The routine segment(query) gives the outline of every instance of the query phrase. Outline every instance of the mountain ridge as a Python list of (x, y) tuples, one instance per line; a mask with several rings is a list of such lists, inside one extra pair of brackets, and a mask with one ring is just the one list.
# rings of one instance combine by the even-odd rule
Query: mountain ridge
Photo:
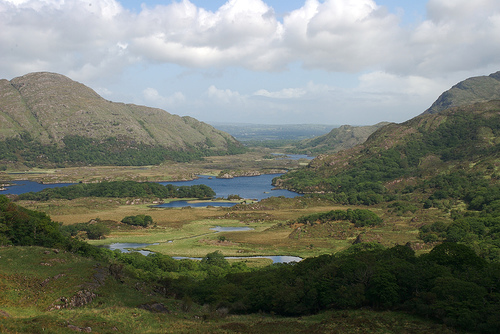
[[(188, 116), (183, 117), (171, 114), (162, 109), (110, 101), (103, 98), (92, 89), (63, 75), (47, 72), (34, 72), (10, 80), (0, 79), (0, 140), (22, 139), (26, 137), (44, 146), (66, 147), (68, 138), (75, 137), (98, 144), (112, 140), (116, 150), (136, 149), (155, 148), (179, 152), (194, 152), (203, 151), (203, 155), (227, 153), (241, 145), (234, 137), (207, 124)], [(18, 156), (20, 152), (9, 152)]]
[[(492, 180), (496, 180), (496, 160), (500, 155), (500, 101), (496, 98), (500, 91), (500, 73), (496, 72), (492, 76), (468, 79), (454, 86), (462, 90), (467, 86), (468, 96), (473, 96), (471, 104), (461, 100), (447, 100), (453, 104), (460, 105), (435, 112), (425, 112), (405, 122), (398, 124), (392, 123), (378, 129), (362, 144), (334, 154), (321, 155), (311, 161), (307, 167), (290, 172), (275, 180), (275, 185), (304, 193), (331, 193), (343, 197), (348, 189), (351, 193), (355, 188), (359, 193), (368, 189), (385, 195), (393, 183), (397, 183), (402, 187), (411, 183), (417, 178), (424, 183), (426, 178), (453, 171), (489, 175)], [(486, 102), (477, 102), (478, 99), (487, 99), (485, 92), (492, 92), (492, 99)], [(442, 106), (444, 93), (433, 105)], [(492, 82), (491, 87), (484, 87), (485, 82)], [(473, 91), (480, 92), (478, 96), (474, 95)], [(383, 199), (379, 196), (377, 202)]]
[(455, 107), (480, 102), (486, 102), (492, 100), (500, 99), (500, 70), (487, 76), (477, 76), (466, 79), (456, 84), (446, 91), (441, 94), (438, 98), (423, 114), (432, 114), (437, 113), (451, 107)]
[(295, 146), (299, 153), (314, 154), (334, 153), (343, 150), (351, 148), (366, 141), (371, 134), (380, 128), (390, 123), (388, 122), (381, 122), (370, 126), (361, 126), (343, 125), (337, 128), (332, 129), (329, 133), (313, 138), (303, 140)]
[[(161, 109), (109, 101), (103, 98), (90, 88), (59, 74), (46, 72), (37, 72), (15, 78), (10, 81), (4, 80), (0, 82), (1, 101), (0, 112), (5, 121), (9, 118), (17, 123), (6, 129), (10, 125), (5, 122), (1, 133), (3, 138), (17, 135), (16, 129), (25, 124), (29, 125), (29, 132), (35, 138), (39, 138), (44, 143), (61, 143), (62, 138), (69, 133), (75, 135), (100, 139), (112, 136), (132, 139), (148, 145), (158, 145), (174, 149), (180, 148), (185, 149), (190, 145), (204, 146), (205, 136), (210, 135), (214, 136), (210, 139), (215, 142), (221, 147), (226, 144), (226, 139), (236, 142), (231, 136), (210, 126), (205, 125), (191, 117), (183, 117), (171, 114)], [(13, 88), (8, 89), (8, 83)]]

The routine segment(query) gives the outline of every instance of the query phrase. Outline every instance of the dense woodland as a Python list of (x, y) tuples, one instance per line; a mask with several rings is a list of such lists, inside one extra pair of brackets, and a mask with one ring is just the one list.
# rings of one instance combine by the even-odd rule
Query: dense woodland
[(66, 199), (70, 200), (85, 197), (101, 197), (124, 198), (128, 197), (153, 198), (158, 198), (162, 199), (171, 198), (191, 198), (208, 199), (213, 198), (216, 194), (211, 188), (205, 185), (179, 186), (175, 186), (171, 184), (163, 185), (158, 183), (150, 182), (120, 181), (108, 181), (110, 182), (90, 183), (82, 183), (63, 187), (47, 188), (38, 192), (29, 192), (18, 195), (18, 199), (23, 200), (27, 200), (44, 201), (52, 199)]
[(28, 133), (24, 133), (18, 138), (8, 138), (0, 142), (0, 164), (22, 163), (28, 167), (41, 166), (60, 166), (103, 165), (134, 166), (157, 165), (167, 161), (186, 162), (200, 159), (206, 156), (244, 153), (245, 148), (227, 140), (227, 151), (216, 151), (191, 146), (188, 150), (174, 150), (159, 146), (146, 145), (129, 140), (125, 141), (112, 137), (102, 140), (98, 140), (75, 135), (67, 136), (63, 139), (64, 146), (60, 147), (53, 145), (44, 145), (37, 141), (32, 139)]

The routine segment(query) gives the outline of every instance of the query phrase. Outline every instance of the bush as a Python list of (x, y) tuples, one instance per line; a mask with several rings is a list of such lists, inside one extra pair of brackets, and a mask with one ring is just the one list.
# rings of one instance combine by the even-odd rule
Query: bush
[(146, 227), (154, 223), (151, 216), (147, 215), (137, 215), (135, 216), (128, 216), (122, 219), (121, 222), (129, 225), (136, 226)]

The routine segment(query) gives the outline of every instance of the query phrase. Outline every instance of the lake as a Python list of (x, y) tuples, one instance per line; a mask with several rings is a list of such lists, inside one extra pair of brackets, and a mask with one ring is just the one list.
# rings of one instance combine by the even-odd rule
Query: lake
[(159, 183), (163, 185), (172, 184), (178, 186), (185, 186), (205, 184), (214, 190), (217, 197), (227, 198), (228, 195), (238, 195), (243, 198), (260, 200), (265, 198), (283, 196), (289, 198), (299, 196), (299, 194), (291, 191), (279, 189), (273, 189), (272, 183), (272, 179), (283, 174), (266, 174), (258, 176), (238, 177), (230, 179), (223, 179), (212, 177), (205, 175), (199, 175), (199, 178), (191, 181), (163, 182)]
[(247, 231), (254, 230), (254, 228), (248, 227), (237, 227), (229, 226), (225, 227), (217, 226), (209, 229), (212, 230), (219, 232), (230, 232), (243, 231)]
[(312, 156), (310, 156), (302, 154), (286, 154), (276, 153), (272, 153), (272, 155), (276, 156), (278, 159), (283, 160), (287, 159), (292, 160), (299, 160), (301, 159), (312, 160), (315, 158)]
[[(298, 262), (302, 261), (302, 258), (294, 256), (228, 256), (224, 258), (227, 259), (242, 259), (240, 260), (249, 259), (270, 259), (275, 263), (287, 263)], [(202, 260), (202, 258), (190, 257), (172, 257), (175, 259), (179, 260), (183, 259), (198, 260)]]
[(0, 191), (0, 195), (3, 194), (13, 194), (17, 195), (28, 192), (37, 192), (47, 188), (52, 188), (68, 186), (75, 183), (65, 183), (47, 184), (43, 184), (32, 181), (24, 180), (18, 180), (14, 181), (8, 181), (14, 185), (8, 186), (6, 190)]
[[(243, 198), (260, 200), (266, 198), (274, 196), (295, 197), (300, 195), (296, 193), (286, 190), (273, 190), (272, 179), (283, 174), (265, 174), (259, 176), (241, 177), (237, 177), (230, 179), (221, 179), (204, 175), (199, 175), (199, 178), (191, 181), (160, 182), (161, 185), (172, 184), (178, 186), (185, 186), (205, 184), (213, 189), (216, 193), (216, 197), (222, 197), (227, 198), (228, 195), (238, 195)], [(46, 184), (41, 184), (33, 181), (21, 180), (19, 181), (13, 181), (14, 185), (10, 186), (5, 190), (0, 192), (0, 194), (20, 194), (28, 192), (37, 192), (47, 188), (53, 188), (71, 185), (74, 183)], [(192, 206), (221, 205), (235, 205), (232, 203), (225, 204), (208, 202), (208, 204), (182, 203), (172, 204), (170, 205), (184, 206), (188, 205)], [(165, 207), (169, 207), (168, 202)]]
[[(260, 200), (270, 197), (274, 197), (283, 196), (289, 198), (296, 197), (301, 195), (291, 191), (279, 189), (273, 189), (272, 183), (272, 179), (283, 174), (264, 174), (259, 176), (237, 177), (230, 179), (225, 179), (217, 178), (205, 175), (199, 175), (197, 179), (189, 181), (159, 182), (163, 185), (170, 184), (177, 186), (187, 186), (204, 184), (213, 189), (217, 198), (226, 198), (230, 195), (238, 195), (242, 198)], [(33, 181), (21, 180), (19, 181), (13, 181), (14, 185), (10, 186), (5, 190), (0, 192), (0, 194), (20, 194), (28, 192), (37, 192), (47, 188), (64, 187), (75, 183), (41, 184)], [(238, 202), (216, 202), (212, 201), (194, 202), (190, 202), (182, 200), (155, 205), (154, 207), (166, 208), (193, 207), (204, 207), (208, 206), (221, 207), (230, 207), (236, 205)]]

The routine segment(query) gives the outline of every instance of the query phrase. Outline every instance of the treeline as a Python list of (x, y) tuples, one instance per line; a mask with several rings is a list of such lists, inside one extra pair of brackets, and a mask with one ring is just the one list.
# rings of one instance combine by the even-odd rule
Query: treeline
[(227, 140), (227, 149), (216, 151), (210, 148), (192, 147), (183, 150), (179, 149), (170, 149), (163, 147), (143, 144), (130, 140), (122, 140), (112, 137), (100, 140), (79, 136), (67, 136), (63, 139), (64, 147), (59, 147), (55, 145), (44, 145), (34, 139), (27, 133), (23, 133), (19, 138), (8, 138), (0, 142), (0, 162), (20, 162), (29, 167), (49, 165), (62, 166), (102, 165), (136, 166), (157, 165), (168, 160), (179, 162), (186, 162), (201, 159), (206, 156), (235, 154), (244, 153), (246, 149)]
[(357, 227), (371, 226), (375, 226), (380, 224), (384, 221), (370, 210), (362, 209), (348, 209), (346, 210), (334, 210), (324, 213), (317, 213), (301, 217), (297, 219), (297, 223), (304, 224), (312, 224), (316, 222), (323, 223), (334, 221), (348, 221), (352, 223)]
[(77, 223), (68, 225), (64, 225), (60, 226), (60, 230), (62, 234), (66, 237), (76, 237), (80, 239), (88, 239), (95, 240), (102, 239), (111, 232), (110, 228), (103, 222), (98, 218), (85, 223)]
[(311, 314), (330, 309), (348, 309), (368, 307), (378, 310), (399, 310), (437, 320), (461, 330), (474, 331), (485, 333), (498, 333), (500, 329), (500, 264), (488, 263), (466, 246), (453, 243), (445, 243), (436, 247), (428, 254), (417, 257), (409, 247), (401, 246), (385, 249), (377, 244), (358, 244), (343, 252), (333, 255), (325, 255), (304, 260), (295, 264), (278, 264), (256, 271), (240, 273), (230, 273), (223, 277), (209, 277), (200, 282), (181, 279), (164, 281), (169, 292), (188, 296), (197, 302), (210, 304), (217, 308), (226, 308), (233, 313), (251, 313), (264, 312), (287, 316), (298, 316)]
[(215, 197), (215, 192), (209, 187), (205, 185), (175, 186), (170, 184), (162, 185), (158, 183), (150, 182), (122, 181), (109, 181), (109, 182), (78, 184), (63, 187), (47, 188), (38, 192), (30, 192), (18, 195), (18, 199), (23, 200), (27, 200), (44, 201), (52, 199), (66, 199), (70, 200), (83, 197), (110, 197), (121, 198), (128, 197), (151, 198), (195, 198), (206, 199)]
[(49, 216), (44, 213), (27, 209), (19, 206), (12, 202), (5, 195), (0, 195), (0, 246), (37, 246), (61, 249), (85, 256), (90, 256), (99, 259), (105, 259), (109, 257), (102, 250), (85, 242), (77, 240), (68, 236), (69, 231), (65, 232), (61, 231), (61, 225), (51, 220)]

